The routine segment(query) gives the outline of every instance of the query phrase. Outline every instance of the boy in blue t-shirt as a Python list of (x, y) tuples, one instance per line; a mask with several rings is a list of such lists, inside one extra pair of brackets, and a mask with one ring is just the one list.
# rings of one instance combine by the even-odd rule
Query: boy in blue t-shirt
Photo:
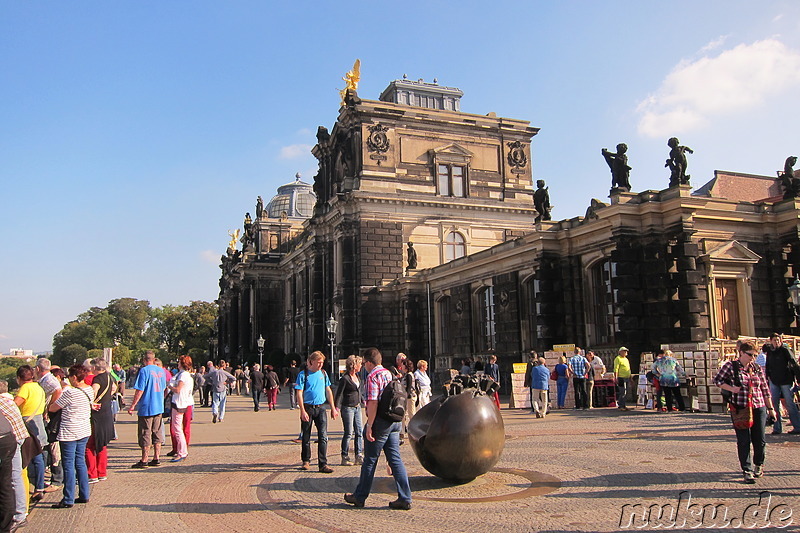
[(330, 386), (331, 384), (327, 374), (322, 368), (326, 357), (320, 351), (315, 351), (308, 357), (307, 368), (298, 374), (294, 387), (300, 409), (302, 446), (301, 450), (302, 470), (310, 470), (311, 448), (310, 444), (312, 423), (316, 426), (318, 437), (318, 468), (321, 473), (330, 473), (334, 470), (327, 465), (327, 411), (324, 406), (326, 399), (331, 407), (331, 416), (335, 419), (338, 413)]
[[(166, 375), (163, 369), (155, 365), (155, 355), (153, 351), (147, 351), (143, 359), (144, 365), (139, 371), (134, 386), (135, 394), (127, 413), (132, 415), (134, 410), (138, 405), (138, 443), (142, 450), (142, 457), (140, 461), (134, 464), (133, 468), (143, 468), (160, 465), (159, 457), (161, 445), (164, 440), (163, 416), (166, 385)], [(154, 449), (153, 460), (148, 462), (151, 444)]]

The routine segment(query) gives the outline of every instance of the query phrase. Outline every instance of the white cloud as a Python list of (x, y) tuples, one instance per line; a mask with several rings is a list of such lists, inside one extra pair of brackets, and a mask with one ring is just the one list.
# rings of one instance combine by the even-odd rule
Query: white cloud
[(717, 40), (712, 41), (699, 50), (699, 54), (704, 54), (711, 51), (721, 48), (724, 44), (728, 37), (728, 35), (723, 35), (716, 39)]
[(784, 16), (781, 12), (781, 14), (776, 15), (772, 20), (773, 23), (780, 21), (783, 17)]
[[(770, 98), (792, 88), (800, 87), (800, 52), (788, 48), (782, 43), (774, 39), (766, 39), (749, 45), (741, 44), (714, 57), (704, 56), (692, 61), (681, 61), (666, 77), (657, 91), (638, 105), (637, 110), (641, 116), (638, 129), (641, 134), (651, 137), (677, 135), (706, 126), (713, 117), (745, 111), (761, 105)], [(715, 43), (711, 43), (703, 49), (707, 50)]]
[(11, 337), (8, 337), (8, 336), (4, 334), (0, 334), (0, 339), (8, 339)]
[(199, 253), (201, 259), (205, 262), (212, 263), (210, 264), (218, 265), (220, 262), (221, 253), (219, 251), (209, 250), (205, 250)]
[(312, 148), (312, 145), (302, 144), (296, 144), (292, 145), (286, 146), (280, 148), (280, 159), (294, 159), (305, 156), (309, 155)]

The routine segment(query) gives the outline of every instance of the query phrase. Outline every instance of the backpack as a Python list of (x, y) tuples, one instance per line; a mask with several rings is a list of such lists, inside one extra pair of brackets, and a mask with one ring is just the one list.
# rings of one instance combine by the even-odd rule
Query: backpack
[(377, 415), (386, 420), (393, 422), (397, 422), (402, 421), (405, 415), (408, 396), (406, 385), (402, 378), (393, 377), (383, 390), (380, 397), (378, 406)]

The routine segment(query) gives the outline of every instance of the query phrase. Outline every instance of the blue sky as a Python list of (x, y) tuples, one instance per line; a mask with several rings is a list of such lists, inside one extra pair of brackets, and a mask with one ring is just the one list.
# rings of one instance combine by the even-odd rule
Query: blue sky
[(673, 135), (695, 150), (688, 163), (693, 186), (700, 187), (718, 169), (775, 176), (788, 155), (800, 155), (800, 3), (793, 1), (696, 1), (358, 2), (173, 1), (169, 2), (24, 2), (0, 0), (0, 187), (0, 237), (4, 258), (0, 265), (0, 352), (15, 348), (50, 350), (53, 334), (82, 311), (120, 297), (146, 299), (156, 306), (217, 298), (218, 262), (229, 239), (227, 231), (241, 226), (245, 211), (253, 211), (257, 194), (267, 200), (299, 171), (310, 182), (317, 165), (309, 151), (319, 124), (330, 128), (337, 117), (342, 77), (358, 57), (362, 62), (361, 98), (376, 99), (390, 81), (406, 75), (463, 89), (462, 111), (525, 119), (541, 129), (532, 146), (534, 178), (547, 180), (556, 219), (582, 216), (593, 197), (607, 201), (611, 175), (599, 151), (627, 142), (633, 191), (667, 187), (666, 140)]

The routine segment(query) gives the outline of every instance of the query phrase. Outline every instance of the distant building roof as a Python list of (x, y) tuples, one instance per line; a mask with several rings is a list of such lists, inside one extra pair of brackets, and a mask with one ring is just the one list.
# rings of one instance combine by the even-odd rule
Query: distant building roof
[(721, 198), (736, 201), (758, 202), (779, 200), (783, 198), (783, 190), (778, 179), (767, 176), (715, 170), (715, 176), (712, 180), (695, 190), (691, 195)]
[(268, 215), (271, 218), (280, 218), (284, 216), (291, 218), (301, 218), (306, 219), (311, 217), (316, 199), (312, 185), (301, 181), (297, 173), (295, 181), (278, 187), (277, 195), (272, 198), (267, 207)]
[(421, 80), (415, 81), (407, 80), (405, 74), (403, 79), (390, 82), (389, 86), (381, 93), (379, 100), (381, 101), (426, 108), (453, 111), (460, 111), (460, 99), (464, 94), (459, 88), (440, 86), (435, 78), (432, 84)]

